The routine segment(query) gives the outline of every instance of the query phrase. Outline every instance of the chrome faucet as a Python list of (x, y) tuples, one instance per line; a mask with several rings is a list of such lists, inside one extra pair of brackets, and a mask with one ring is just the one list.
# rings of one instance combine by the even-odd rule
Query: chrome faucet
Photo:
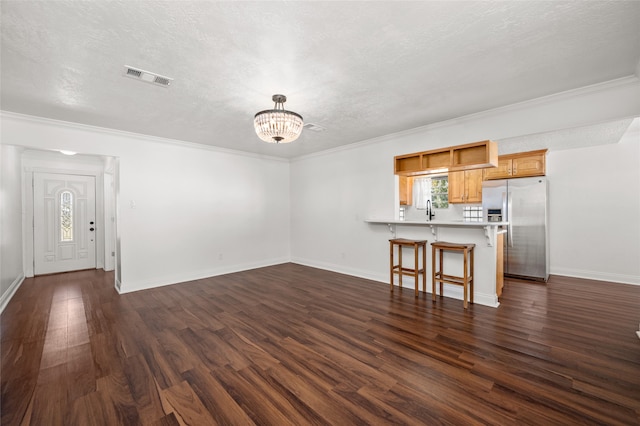
[(435, 217), (435, 213), (433, 212), (432, 207), (431, 200), (427, 200), (427, 205), (426, 210), (427, 220), (430, 221)]

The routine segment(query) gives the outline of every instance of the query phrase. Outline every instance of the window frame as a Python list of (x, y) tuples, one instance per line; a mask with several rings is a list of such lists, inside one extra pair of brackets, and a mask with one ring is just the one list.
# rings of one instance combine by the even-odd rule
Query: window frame
[[(448, 209), (449, 205), (448, 196), (448, 187), (449, 189), (448, 180), (448, 174), (443, 175), (431, 176), (431, 194), (432, 205), (434, 209)], [(434, 193), (435, 185), (436, 181), (446, 181), (445, 189), (447, 190), (443, 192)], [(437, 196), (441, 201), (437, 203), (434, 201)], [(444, 198), (444, 201), (441, 200)]]

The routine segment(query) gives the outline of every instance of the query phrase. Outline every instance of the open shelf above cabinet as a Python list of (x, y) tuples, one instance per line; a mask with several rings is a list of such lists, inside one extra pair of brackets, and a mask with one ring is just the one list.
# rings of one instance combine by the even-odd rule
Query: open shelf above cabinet
[(488, 140), (479, 142), (427, 151), (397, 156), (394, 159), (394, 171), (396, 175), (411, 176), (450, 171), (479, 169), (491, 167), (496, 167), (498, 164), (498, 152), (497, 143), (493, 141)]

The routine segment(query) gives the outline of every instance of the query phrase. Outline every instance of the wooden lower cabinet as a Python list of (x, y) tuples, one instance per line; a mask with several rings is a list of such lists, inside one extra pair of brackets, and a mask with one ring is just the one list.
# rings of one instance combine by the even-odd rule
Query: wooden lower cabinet
[(501, 296), (504, 284), (504, 234), (498, 234), (496, 240), (497, 255), (496, 274), (496, 293), (499, 298)]
[(453, 204), (458, 203), (482, 203), (482, 191), (483, 169), (477, 169), (475, 170), (467, 170), (463, 171), (449, 172), (448, 177), (448, 187), (449, 203)]

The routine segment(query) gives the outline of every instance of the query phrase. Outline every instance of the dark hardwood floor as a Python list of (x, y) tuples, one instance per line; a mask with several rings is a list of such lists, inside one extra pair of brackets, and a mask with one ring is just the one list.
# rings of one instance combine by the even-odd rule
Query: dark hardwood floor
[(386, 284), (292, 264), (286, 264), (123, 295), (115, 293), (112, 273), (85, 271), (26, 279), (1, 316), (1, 420), (3, 425), (166, 425), (409, 424), (538, 424), (640, 424), (640, 340), (634, 335), (640, 321), (640, 287), (552, 276), (548, 285), (508, 280), (498, 309), (473, 304), (465, 313), (460, 300), (441, 298), (433, 305), (429, 294), (414, 298), (412, 288), (390, 294)]

